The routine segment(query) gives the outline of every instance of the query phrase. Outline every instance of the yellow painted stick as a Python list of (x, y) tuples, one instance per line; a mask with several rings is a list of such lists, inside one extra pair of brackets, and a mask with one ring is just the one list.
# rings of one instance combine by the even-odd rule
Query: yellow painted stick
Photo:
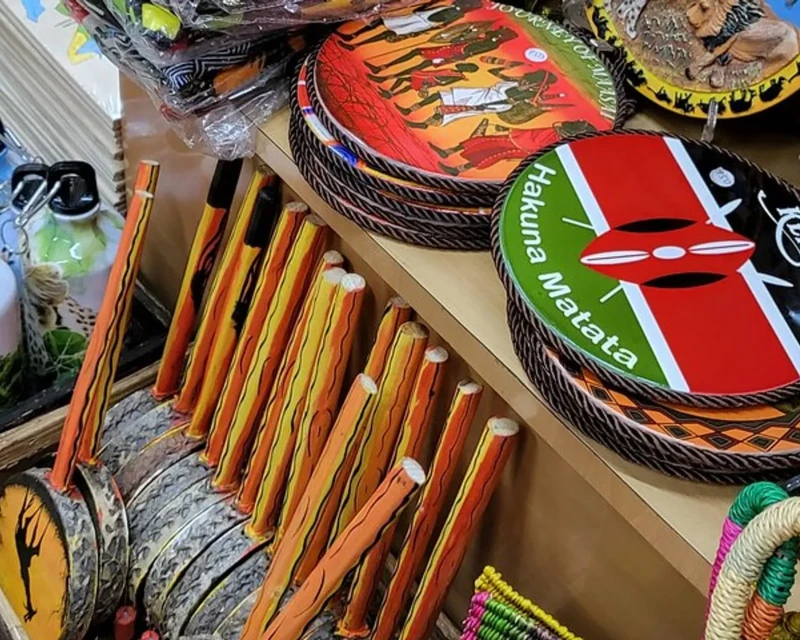
[(300, 340), (301, 344), (292, 378), (283, 402), (275, 406), (268, 416), (263, 428), (268, 429), (274, 433), (251, 519), (251, 529), (259, 534), (274, 529), (280, 512), (290, 465), (309, 384), (320, 355), (320, 347), (330, 311), (337, 297), (340, 282), (346, 274), (342, 269), (336, 268), (324, 272), (316, 288), (307, 324)]
[(153, 195), (139, 191), (134, 195), (120, 239), (119, 248), (110, 273), (106, 291), (77, 381), (62, 432), (56, 457), (50, 477), (53, 487), (61, 492), (71, 488), (72, 477), (78, 461), (83, 456), (86, 461), (94, 456), (100, 436), (100, 427), (105, 415), (98, 413), (97, 408), (107, 404), (108, 400), (100, 401), (97, 396), (110, 393), (120, 348), (113, 336), (129, 316), (138, 268), (145, 237), (152, 214), (153, 204)]
[(337, 251), (329, 251), (324, 254), (312, 283), (299, 318), (280, 366), (263, 415), (252, 454), (248, 463), (243, 482), (237, 497), (237, 506), (244, 513), (252, 513), (262, 482), (284, 403), (291, 387), (303, 344), (306, 330), (322, 279), (322, 272), (341, 267), (344, 263), (343, 257)]
[(302, 417), (299, 423), (294, 450), (290, 465), (276, 540), (280, 540), (288, 525), (327, 440), (336, 412), (366, 290), (366, 282), (359, 274), (347, 274), (341, 281), (324, 329), (315, 366), (312, 372)]
[(519, 428), (515, 421), (491, 417), (466, 472), (464, 480), (427, 565), (400, 636), (400, 640), (417, 640), (427, 637), (452, 581), (462, 562), (468, 546), (480, 522), (513, 448)]
[(224, 313), (231, 290), (229, 285), (238, 269), (239, 258), (244, 244), (244, 240), (249, 224), (250, 214), (254, 207), (259, 191), (273, 180), (273, 174), (268, 174), (266, 169), (258, 169), (254, 174), (245, 197), (239, 209), (235, 223), (218, 268), (211, 289), (211, 295), (205, 307), (189, 361), (183, 385), (174, 405), (175, 411), (188, 414), (194, 410), (201, 390), (213, 346), (217, 328), (226, 321)]
[[(358, 428), (365, 426), (359, 415), (348, 419), (338, 420), (299, 504), (283, 537), (276, 548), (266, 576), (259, 601), (248, 622), (251, 637), (257, 638), (274, 614), (283, 596), (291, 584), (297, 568), (314, 537), (314, 532), (325, 512), (325, 508), (336, 487), (346, 477), (347, 471), (345, 463), (363, 434)], [(352, 407), (364, 411), (371, 402), (361, 402), (364, 396), (373, 397), (376, 390), (374, 383), (370, 378), (363, 376), (358, 380), (360, 388), (356, 388)], [(243, 637), (249, 637), (246, 630)]]
[[(328, 540), (346, 484), (358, 453), (361, 441), (359, 437), (350, 450), (342, 465), (340, 478), (333, 490), (313, 535), (311, 542), (308, 544), (295, 574), (295, 583), (302, 584), (318, 563), (328, 546)], [(377, 397), (378, 388), (373, 379), (361, 373), (354, 382), (337, 416), (332, 432), (338, 432), (348, 424), (355, 433), (363, 435)]]
[[(448, 358), (448, 352), (440, 347), (430, 347), (426, 352), (416, 380), (394, 455), (394, 464), (406, 457), (416, 458), (419, 454), (426, 434), (430, 426), (436, 407), (439, 392), (444, 375), (444, 365)], [(370, 604), (376, 590), (395, 532), (395, 524), (388, 528), (379, 541), (369, 552), (362, 563), (357, 568), (347, 600), (348, 604), (339, 626), (339, 634), (349, 638), (366, 637), (370, 635), (367, 619)]]
[(379, 382), (391, 346), (400, 327), (411, 319), (413, 311), (406, 301), (399, 297), (394, 297), (389, 300), (384, 311), (368, 361), (363, 372)]
[(304, 218), (308, 211), (308, 207), (301, 203), (290, 203), (283, 208), (274, 237), (268, 248), (255, 288), (251, 309), (243, 326), (242, 333), (231, 362), (230, 369), (220, 370), (227, 374), (212, 421), (207, 444), (203, 457), (209, 465), (216, 466), (219, 462), (238, 401), (253, 359), (257, 338), (265, 321), (276, 292), (290, 252)]
[(214, 267), (241, 172), (243, 160), (227, 161), (220, 160), (217, 164), (193, 241), (164, 349), (156, 380), (152, 390), (152, 396), (161, 402), (175, 395), (180, 387), (187, 351), (202, 303), (207, 284)]
[(207, 436), (234, 354), (238, 340), (247, 317), (254, 288), (270, 238), (279, 201), (279, 191), (274, 186), (267, 186), (259, 192), (239, 259), (237, 270), (230, 282), (230, 289), (224, 312), (224, 322), (217, 327), (212, 355), (207, 365), (209, 371), (214, 373), (204, 379), (203, 385), (187, 431), (189, 437), (202, 439)]
[[(349, 572), (376, 542), (382, 534), (399, 516), (425, 481), (425, 474), (421, 466), (413, 460), (407, 458), (394, 467), (344, 531), (335, 541), (315, 569), (276, 617), (274, 607), (264, 607), (264, 601), (271, 603), (275, 594), (265, 585), (261, 592), (261, 597), (249, 619), (242, 636), (243, 640), (295, 640), (301, 637), (305, 628), (320, 612), (330, 597), (340, 586)], [(420, 636), (415, 640), (421, 640), (428, 636)], [(263, 636), (260, 631), (266, 627)]]
[(452, 401), (429, 473), (429, 481), (423, 490), (410, 527), (402, 546), (400, 554), (382, 603), (378, 611), (373, 640), (390, 640), (394, 637), (402, 619), (410, 592), (418, 571), (427, 555), (429, 544), (434, 532), (439, 515), (445, 503), (446, 498), (482, 397), (483, 387), (470, 379), (459, 383)]
[(313, 214), (304, 219), (282, 275), (264, 324), (258, 337), (252, 361), (232, 419), (229, 435), (225, 442), (215, 482), (216, 487), (223, 490), (233, 488), (237, 483), (251, 446), (283, 356), (288, 344), (293, 326), (301, 310), (304, 299), (328, 238), (328, 228), (322, 220)]
[(340, 534), (351, 519), (363, 506), (380, 482), (390, 462), (411, 392), (427, 345), (428, 331), (424, 326), (414, 322), (407, 322), (400, 327), (389, 351), (379, 386), (378, 398), (373, 415), (370, 420), (336, 518), (330, 541)]

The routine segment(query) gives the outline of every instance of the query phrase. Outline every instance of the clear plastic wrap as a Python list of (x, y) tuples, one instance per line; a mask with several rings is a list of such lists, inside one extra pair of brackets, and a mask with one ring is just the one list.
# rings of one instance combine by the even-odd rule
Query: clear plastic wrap
[[(189, 146), (199, 146), (219, 157), (229, 159), (251, 155), (255, 152), (253, 129), (256, 123), (270, 116), (286, 103), (292, 69), (301, 53), (330, 31), (326, 23), (361, 17), (369, 17), (417, 4), (410, 0), (155, 0), (66, 0), (67, 7), (95, 40), (106, 57), (145, 89), (164, 116)], [(210, 16), (219, 21), (211, 29)]]

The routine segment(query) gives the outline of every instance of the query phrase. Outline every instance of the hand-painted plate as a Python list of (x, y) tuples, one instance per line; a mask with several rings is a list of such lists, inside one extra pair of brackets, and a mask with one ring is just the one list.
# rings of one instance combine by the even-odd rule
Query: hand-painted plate
[(653, 468), (661, 472), (697, 481), (727, 484), (744, 484), (759, 479), (779, 479), (792, 475), (800, 459), (800, 405), (796, 399), (782, 403), (732, 409), (706, 409), (677, 404), (655, 402), (617, 389), (600, 380), (594, 373), (567, 357), (527, 335), (518, 311), (510, 304), (509, 317), (515, 348), (528, 374), (550, 406), (564, 419), (588, 436), (633, 462)]
[(790, 397), (800, 389), (800, 201), (790, 186), (739, 157), (712, 146), (658, 134), (631, 132), (587, 137), (547, 149), (510, 179), (497, 205), (493, 239), (496, 264), (530, 323), (569, 355), (615, 386), (655, 399), (705, 406), (736, 406), (769, 403)]
[(629, 80), (644, 96), (673, 111), (695, 117), (706, 118), (711, 100), (717, 100), (720, 117), (736, 117), (764, 110), (800, 89), (800, 6), (791, 0), (590, 0), (587, 7), (589, 21), (597, 36), (623, 49), (630, 67)]
[(386, 173), (432, 186), (470, 193), (492, 193), (525, 156), (565, 136), (579, 132), (611, 130), (621, 114), (617, 82), (603, 62), (584, 41), (544, 17), (483, 0), (459, 0), (452, 4), (426, 5), (367, 24), (355, 21), (344, 25), (322, 45), (315, 60), (314, 87), (323, 109), (317, 115), (343, 143)]

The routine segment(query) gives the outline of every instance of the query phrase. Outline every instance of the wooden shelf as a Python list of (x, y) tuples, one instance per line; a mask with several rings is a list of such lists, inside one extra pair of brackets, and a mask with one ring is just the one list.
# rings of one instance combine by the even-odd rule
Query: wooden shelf
[[(702, 594), (706, 591), (710, 569), (719, 539), (721, 525), (737, 489), (716, 487), (673, 479), (627, 462), (569, 428), (546, 407), (522, 369), (513, 351), (505, 313), (505, 295), (488, 253), (441, 252), (414, 247), (365, 232), (335, 212), (307, 185), (291, 158), (288, 140), (288, 111), (283, 111), (260, 127), (258, 154), (349, 245), (441, 335), (542, 439), (574, 469), (682, 575)], [(798, 140), (794, 137), (787, 146), (785, 135), (775, 147), (763, 136), (757, 141), (746, 135), (739, 151), (766, 164), (789, 179), (800, 183), (800, 162), (797, 158)], [(639, 115), (631, 123), (631, 128), (668, 129), (698, 136), (701, 123), (659, 115)]]

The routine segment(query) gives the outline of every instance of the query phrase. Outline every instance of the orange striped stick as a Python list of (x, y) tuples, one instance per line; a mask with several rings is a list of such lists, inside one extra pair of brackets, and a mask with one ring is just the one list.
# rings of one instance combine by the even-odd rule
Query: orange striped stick
[(250, 369), (248, 373), (233, 416), (229, 434), (225, 441), (215, 482), (217, 489), (230, 489), (238, 482), (244, 461), (248, 454), (283, 355), (290, 339), (292, 327), (298, 316), (312, 276), (321, 257), (328, 235), (328, 227), (316, 215), (309, 215), (304, 219), (287, 261), (265, 322), (258, 337)]
[(322, 273), (318, 284), (315, 288), (307, 323), (302, 335), (298, 337), (301, 344), (291, 381), (282, 402), (273, 406), (261, 429), (271, 431), (271, 442), (262, 477), (248, 477), (246, 481), (258, 483), (258, 492), (251, 522), (251, 529), (261, 534), (274, 530), (280, 511), (302, 412), (309, 383), (320, 354), (320, 347), (329, 315), (337, 297), (340, 282), (346, 274), (343, 269), (335, 268)]
[[(340, 536), (336, 539), (318, 565), (288, 603), (271, 622), (263, 613), (258, 602), (243, 632), (242, 640), (295, 640), (301, 637), (304, 629), (320, 612), (330, 597), (338, 590), (348, 573), (380, 538), (384, 532), (399, 516), (425, 481), (425, 474), (421, 466), (412, 459), (406, 458), (393, 468), (371, 497)], [(262, 599), (270, 595), (266, 583), (261, 593)], [(266, 626), (266, 631), (261, 635), (261, 630)]]
[(72, 477), (82, 449), (88, 451), (90, 457), (94, 451), (94, 440), (98, 438), (99, 426), (104, 416), (93, 410), (96, 405), (98, 392), (111, 387), (107, 383), (108, 378), (113, 376), (116, 363), (112, 361), (117, 342), (111, 339), (117, 324), (123, 322), (126, 310), (130, 305), (128, 298), (132, 297), (144, 238), (152, 215), (153, 195), (141, 191), (134, 194), (120, 240), (118, 251), (110, 274), (104, 297), (78, 378), (62, 432), (56, 457), (50, 479), (54, 489), (64, 492), (71, 487)]
[(250, 216), (261, 188), (273, 181), (272, 175), (266, 173), (266, 169), (258, 169), (253, 176), (246, 195), (239, 209), (235, 223), (212, 284), (210, 297), (205, 307), (192, 351), (188, 363), (184, 382), (173, 407), (176, 412), (188, 414), (193, 411), (197, 403), (214, 343), (217, 328), (225, 323), (226, 319), (225, 313), (228, 297), (231, 292), (229, 283), (232, 282), (238, 269), (239, 259), (249, 225)]
[[(299, 505), (292, 518), (286, 533), (276, 548), (266, 576), (259, 601), (251, 615), (247, 625), (250, 630), (250, 636), (245, 630), (244, 637), (258, 637), (274, 614), (283, 596), (291, 584), (295, 572), (307, 548), (314, 538), (313, 534), (325, 512), (325, 508), (337, 485), (342, 483), (347, 474), (346, 461), (362, 436), (364, 421), (360, 419), (362, 415), (348, 416), (338, 421), (327, 443)], [(362, 402), (363, 397), (374, 398), (375, 384), (364, 375), (360, 380), (351, 406), (363, 412), (371, 402)]]
[(160, 174), (161, 167), (159, 162), (151, 160), (144, 160), (139, 163), (134, 183), (134, 194), (139, 191), (155, 194)]
[[(238, 262), (238, 268), (231, 281), (224, 314), (225, 322), (217, 327), (212, 354), (207, 366), (210, 371), (215, 373), (204, 380), (187, 432), (188, 437), (201, 439), (207, 436), (242, 330), (247, 318), (255, 287), (270, 238), (279, 202), (279, 192), (276, 185), (269, 185), (261, 190), (257, 197)], [(279, 244), (284, 239), (275, 239)]]
[(251, 514), (263, 480), (265, 471), (284, 401), (294, 380), (296, 367), (299, 361), (300, 352), (304, 342), (305, 334), (323, 272), (341, 267), (345, 260), (337, 251), (329, 251), (324, 254), (305, 301), (298, 321), (295, 327), (288, 347), (282, 361), (269, 397), (251, 456), (246, 469), (242, 486), (237, 497), (237, 506), (243, 513)]
[(308, 385), (308, 390), (302, 417), (299, 423), (293, 455), (291, 461), (276, 540), (283, 536), (325, 445), (335, 416), (354, 339), (356, 328), (366, 292), (366, 282), (359, 274), (348, 274), (341, 280), (335, 301), (332, 306), (324, 329), (316, 363)]
[(217, 165), (210, 186), (202, 216), (195, 234), (162, 357), (156, 381), (152, 390), (153, 397), (162, 401), (176, 394), (180, 386), (186, 354), (207, 285), (215, 264), (242, 168), (242, 160), (230, 161), (221, 161)]
[(400, 640), (417, 640), (427, 637), (451, 583), (462, 562), (468, 547), (502, 474), (503, 469), (512, 451), (519, 428), (515, 421), (499, 418), (490, 418), (466, 473), (464, 480), (427, 565), (400, 636)]
[(370, 420), (338, 513), (329, 542), (333, 541), (357, 512), (361, 509), (379, 484), (390, 462), (411, 392), (427, 345), (428, 331), (424, 326), (414, 322), (407, 322), (401, 326), (389, 351), (381, 380), (374, 414)]
[(300, 203), (291, 203), (285, 206), (279, 218), (276, 232), (265, 257), (255, 289), (251, 306), (242, 330), (243, 339), (239, 340), (229, 368), (222, 370), (227, 373), (221, 393), (222, 400), (217, 404), (211, 424), (208, 440), (208, 444), (203, 456), (208, 465), (215, 466), (219, 463), (221, 454), (246, 377), (250, 370), (256, 345), (256, 339), (265, 321), (287, 262), (293, 243), (308, 210), (307, 205)]
[[(295, 583), (302, 584), (318, 563), (328, 546), (329, 537), (345, 487), (358, 453), (361, 440), (359, 439), (349, 452), (342, 465), (341, 478), (334, 488), (321, 516), (312, 538), (305, 551), (295, 574)], [(378, 388), (372, 379), (364, 374), (360, 374), (352, 386), (337, 418), (332, 432), (336, 432), (348, 424), (359, 434), (363, 434), (372, 413), (377, 396)]]
[[(444, 375), (444, 364), (448, 358), (448, 352), (440, 347), (430, 347), (426, 352), (415, 383), (399, 440), (394, 455), (395, 464), (406, 457), (418, 458), (426, 434), (430, 426)], [(395, 525), (391, 525), (377, 544), (371, 549), (357, 569), (352, 584), (345, 613), (339, 625), (339, 634), (349, 638), (367, 637), (371, 632), (367, 624), (367, 614), (388, 554), (395, 532)]]
[(363, 372), (379, 382), (389, 350), (393, 343), (400, 327), (411, 319), (413, 311), (406, 301), (399, 297), (392, 297), (386, 306), (365, 368)]
[(391, 640), (396, 634), (417, 572), (427, 554), (429, 544), (434, 532), (439, 515), (443, 507), (460, 458), (480, 403), (483, 387), (470, 379), (459, 383), (451, 404), (429, 474), (429, 481), (423, 491), (411, 525), (402, 546), (402, 550), (380, 607), (375, 625), (374, 640)]

